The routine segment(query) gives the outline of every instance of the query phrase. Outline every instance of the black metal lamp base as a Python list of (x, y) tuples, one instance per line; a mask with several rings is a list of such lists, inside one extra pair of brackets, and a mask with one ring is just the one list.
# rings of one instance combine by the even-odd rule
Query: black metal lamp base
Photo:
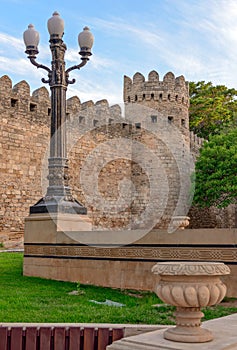
[(30, 214), (35, 214), (52, 213), (73, 214), (82, 214), (86, 215), (87, 213), (87, 209), (76, 200), (74, 199), (70, 200), (66, 200), (65, 197), (61, 197), (57, 196), (57, 197), (46, 198), (41, 198), (36, 204), (30, 207)]

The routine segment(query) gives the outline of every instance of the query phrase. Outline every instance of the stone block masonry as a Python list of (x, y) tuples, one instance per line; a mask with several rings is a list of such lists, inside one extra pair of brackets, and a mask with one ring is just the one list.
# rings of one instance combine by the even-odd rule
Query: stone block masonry
[[(189, 179), (187, 154), (190, 150), (195, 158), (204, 141), (189, 132), (188, 116), (189, 98), (188, 84), (183, 76), (175, 78), (172, 72), (167, 73), (160, 82), (158, 72), (153, 71), (148, 74), (148, 81), (141, 73), (137, 73), (131, 78), (124, 76), (124, 90), (125, 116), (122, 116), (120, 105), (109, 106), (107, 100), (81, 102), (77, 96), (67, 99), (68, 149), (70, 186), (75, 197), (88, 208), (89, 215), (95, 228), (115, 228), (140, 225), (139, 221), (147, 207), (152, 218), (154, 207), (148, 207), (151, 200), (159, 210), (160, 196), (164, 198), (168, 187), (168, 194), (165, 210), (156, 224), (156, 228), (164, 228), (168, 226), (179, 200), (184, 201), (187, 195), (185, 189), (180, 187), (181, 181), (188, 188)], [(37, 89), (31, 95), (28, 83), (23, 81), (13, 86), (9, 76), (2, 76), (0, 80), (0, 158), (1, 162), (0, 173), (0, 231), (23, 231), (24, 219), (29, 214), (29, 207), (33, 205), (44, 195), (47, 185), (47, 152), (49, 147), (50, 103), (48, 90), (44, 87)], [(233, 226), (233, 209), (225, 218), (225, 227)], [(195, 210), (191, 224), (195, 227), (196, 218), (199, 225), (203, 225)], [(212, 218), (213, 225), (220, 226), (218, 219), (220, 213), (215, 212)], [(156, 189), (157, 180), (161, 192)]]
[(0, 155), (1, 159), (0, 176), (1, 179), (0, 184), (1, 202), (0, 211), (0, 231), (19, 231), (23, 230), (23, 225), (24, 217), (28, 215), (29, 206), (34, 204), (38, 200), (41, 193), (41, 164), (49, 138), (49, 122), (50, 104), (48, 91), (44, 88), (38, 89), (30, 97), (30, 86), (24, 81), (20, 82), (12, 88), (12, 82), (7, 76), (3, 76), (0, 80), (0, 117), (1, 121), (0, 126)]

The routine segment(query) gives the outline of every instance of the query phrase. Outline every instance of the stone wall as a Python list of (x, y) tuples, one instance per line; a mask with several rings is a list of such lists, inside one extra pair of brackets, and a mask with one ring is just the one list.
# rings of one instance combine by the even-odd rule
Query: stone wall
[(0, 216), (0, 231), (19, 231), (23, 230), (23, 221), (29, 210), (29, 206), (33, 204), (42, 196), (41, 185), (41, 163), (49, 137), (49, 117), (48, 117), (50, 105), (48, 91), (44, 88), (37, 89), (30, 97), (30, 86), (24, 81), (17, 84), (12, 88), (12, 82), (7, 76), (3, 76), (0, 80), (0, 151), (1, 162), (0, 173), (0, 191), (1, 195)]
[(206, 140), (195, 135), (193, 131), (191, 131), (190, 134), (190, 147), (191, 153), (195, 161), (196, 161), (197, 158), (199, 154), (200, 149), (203, 145)]
[[(158, 74), (154, 71), (149, 74), (148, 83), (140, 73), (135, 74), (132, 80), (126, 76), (124, 82), (124, 90), (134, 96), (134, 91), (146, 90), (145, 100), (141, 103), (140, 97), (136, 98), (125, 95), (125, 116), (121, 116), (121, 111), (118, 105), (110, 107), (105, 99), (94, 104), (91, 100), (82, 104), (74, 99), (68, 101), (68, 111), (74, 106), (72, 117), (68, 125), (70, 132), (70, 169), (75, 169), (71, 176), (71, 186), (76, 197), (88, 208), (96, 228), (136, 227), (148, 224), (146, 220), (150, 221), (149, 225), (163, 228), (169, 226), (172, 215), (185, 215), (187, 198), (187, 190), (189, 186), (189, 153), (190, 149), (188, 123), (188, 87), (183, 77), (175, 78), (172, 73), (167, 73), (162, 82), (158, 82)], [(155, 94), (158, 86), (160, 95)], [(81, 178), (83, 174), (87, 174), (83, 180)], [(98, 182), (98, 189), (94, 184)], [(180, 117), (176, 114), (180, 111)], [(150, 90), (149, 94), (147, 86)]]
[[(67, 100), (67, 138), (70, 184), (74, 196), (88, 208), (88, 213), (95, 228), (140, 227), (149, 217), (151, 228), (168, 228), (172, 216), (186, 214), (188, 207), (187, 200), (190, 182), (190, 148), (195, 159), (203, 141), (189, 132), (188, 116), (189, 98), (188, 85), (183, 76), (175, 78), (173, 73), (167, 73), (161, 82), (157, 72), (153, 71), (149, 73), (147, 82), (142, 74), (137, 73), (131, 78), (124, 76), (124, 91), (125, 113), (124, 117), (119, 105), (109, 106), (107, 100), (81, 102), (77, 96)], [(24, 80), (13, 87), (10, 78), (4, 75), (0, 80), (0, 155), (1, 159), (0, 178), (1, 205), (0, 210), (0, 231), (22, 231), (24, 226), (24, 218), (29, 214), (29, 207), (37, 202), (46, 193), (50, 126), (50, 101), (48, 91), (44, 86), (30, 94), (30, 87)], [(196, 211), (192, 216), (194, 225), (203, 225)], [(230, 221), (224, 220), (226, 226), (230, 226)]]
[[(62, 280), (104, 286), (113, 288), (147, 290), (152, 290), (159, 278), (152, 273), (151, 269), (157, 261), (202, 261), (223, 262), (228, 265), (231, 271), (230, 275), (224, 276), (223, 281), (227, 286), (227, 297), (237, 297), (237, 234), (236, 229), (192, 229), (178, 230), (172, 234), (167, 234), (167, 230), (152, 230), (138, 240), (122, 245), (112, 244), (113, 239), (109, 238), (115, 234), (113, 230), (107, 232), (107, 244), (98, 246), (79, 243), (65, 233), (51, 230), (42, 229), (47, 227), (48, 217), (41, 218), (41, 223), (35, 231), (26, 226), (23, 275)], [(104, 233), (97, 231), (93, 241), (98, 243), (97, 237)], [(87, 231), (87, 238), (92, 233)]]
[(236, 221), (236, 205), (231, 205), (226, 208), (214, 208), (216, 207), (207, 208), (191, 207), (189, 213), (190, 220), (190, 224), (189, 228), (195, 229), (200, 228), (234, 228), (237, 226)]
[(189, 86), (182, 75), (176, 78), (172, 72), (168, 72), (160, 82), (159, 75), (156, 71), (151, 71), (148, 76), (148, 80), (146, 81), (144, 76), (140, 73), (135, 74), (132, 79), (126, 76), (124, 78), (124, 99), (125, 105), (130, 104), (140, 104), (157, 111), (161, 115), (169, 120), (169, 122), (174, 124), (186, 137), (189, 143), (189, 117), (188, 113), (189, 101)]

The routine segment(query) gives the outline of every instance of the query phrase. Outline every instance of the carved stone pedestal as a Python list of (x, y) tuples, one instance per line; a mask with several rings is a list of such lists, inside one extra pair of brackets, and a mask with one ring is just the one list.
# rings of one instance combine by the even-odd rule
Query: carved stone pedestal
[[(200, 327), (203, 314), (199, 308), (214, 305), (220, 302), (225, 295), (226, 291), (226, 287), (220, 280), (220, 275), (225, 275), (230, 273), (229, 268), (222, 263), (198, 262), (162, 262), (155, 265), (152, 269), (153, 273), (159, 275), (160, 279), (157, 284), (156, 289), (157, 295), (166, 303), (176, 306), (176, 327), (168, 326), (165, 331), (161, 330), (146, 333), (131, 337), (121, 339), (108, 346), (106, 350), (201, 350), (228, 350), (237, 349), (237, 339), (235, 330), (237, 325), (237, 315), (233, 315), (218, 319), (207, 321), (203, 327)], [(210, 342), (213, 338), (215, 332), (214, 340)]]
[(52, 213), (44, 213), (42, 214), (30, 214), (25, 220), (24, 245), (24, 251), (23, 274), (26, 276), (35, 276), (45, 278), (69, 281), (76, 281), (80, 280), (77, 276), (75, 269), (70, 265), (68, 260), (74, 251), (73, 261), (75, 262), (75, 251), (79, 243), (77, 239), (80, 235), (86, 234), (91, 231), (91, 222), (87, 215), (83, 215)]
[(183, 230), (184, 229), (188, 226), (189, 226), (190, 217), (186, 216), (175, 216), (173, 217), (172, 218), (172, 227), (175, 229), (179, 229)]
[(164, 334), (165, 339), (176, 341), (185, 342), (205, 342), (213, 340), (213, 336), (211, 332), (207, 329), (205, 329), (200, 327), (201, 323), (201, 319), (204, 315), (200, 310), (200, 308), (190, 308), (192, 307), (187, 308), (177, 307), (176, 312), (174, 313), (176, 321), (176, 327), (166, 330)]
[(226, 291), (226, 287), (220, 279), (220, 275), (225, 275), (230, 273), (229, 268), (222, 263), (200, 262), (164, 262), (156, 264), (152, 269), (152, 272), (160, 276), (160, 280), (157, 285), (155, 290), (158, 297), (166, 303), (177, 307), (175, 314), (176, 320), (176, 327), (168, 329), (164, 332), (164, 338), (172, 341), (181, 342), (198, 343), (211, 341), (213, 337), (212, 333), (207, 329), (200, 328), (203, 315), (200, 308), (217, 304), (224, 298)]

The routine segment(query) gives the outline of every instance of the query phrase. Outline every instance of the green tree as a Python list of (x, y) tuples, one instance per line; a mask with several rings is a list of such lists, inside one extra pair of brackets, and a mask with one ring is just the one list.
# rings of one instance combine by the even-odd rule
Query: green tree
[(194, 204), (204, 207), (216, 206), (217, 207), (225, 207), (232, 203), (232, 204), (237, 203), (237, 128), (218, 135), (210, 136), (209, 142), (205, 142), (200, 152), (200, 155), (196, 162), (195, 179), (195, 185)]
[(224, 129), (234, 123), (237, 113), (237, 90), (232, 88), (230, 89), (223, 85), (213, 86), (212, 82), (199, 81), (198, 83), (190, 82), (189, 86), (190, 92), (190, 108), (189, 112), (190, 120), (190, 129), (196, 134), (201, 137), (208, 139), (209, 135), (218, 134)]

